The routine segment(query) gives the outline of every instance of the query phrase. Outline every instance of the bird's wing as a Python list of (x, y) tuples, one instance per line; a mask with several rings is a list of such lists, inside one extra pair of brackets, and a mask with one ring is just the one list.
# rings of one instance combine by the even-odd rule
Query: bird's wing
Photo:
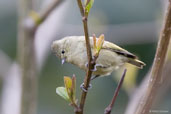
[(129, 58), (135, 59), (138, 57), (136, 56), (135, 55), (120, 47), (114, 44), (107, 41), (105, 41), (102, 47), (102, 49), (104, 49), (112, 51), (118, 54), (118, 55), (122, 55)]

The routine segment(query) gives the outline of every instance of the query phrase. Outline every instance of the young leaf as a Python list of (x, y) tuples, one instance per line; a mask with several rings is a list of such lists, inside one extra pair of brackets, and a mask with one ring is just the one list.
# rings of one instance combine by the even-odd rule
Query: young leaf
[(95, 51), (97, 47), (96, 44), (96, 37), (94, 33), (93, 35), (93, 47)]
[(67, 92), (69, 88), (70, 90), (72, 86), (72, 79), (70, 77), (64, 76), (64, 83), (67, 90)]
[(75, 88), (76, 84), (75, 86), (76, 82), (76, 77), (74, 76), (73, 75), (72, 79), (69, 77), (65, 76), (64, 79), (65, 87), (68, 95), (71, 102), (75, 103)]
[(86, 13), (88, 14), (93, 5), (94, 1), (95, 0), (89, 0), (89, 3), (86, 3), (86, 7), (85, 8)]
[(68, 101), (70, 101), (67, 91), (65, 87), (60, 87), (56, 88), (56, 93), (63, 98)]
[[(103, 34), (99, 36), (99, 38), (98, 39), (96, 39), (96, 36), (95, 35), (93, 35), (93, 49), (94, 49), (94, 56), (98, 56), (104, 42), (104, 35)], [(96, 41), (97, 40), (97, 41)]]
[(72, 80), (72, 96), (73, 102), (75, 102), (76, 90), (76, 79), (75, 75), (73, 75)]
[(104, 42), (104, 35), (102, 33), (99, 37), (97, 44), (97, 51), (99, 52)]

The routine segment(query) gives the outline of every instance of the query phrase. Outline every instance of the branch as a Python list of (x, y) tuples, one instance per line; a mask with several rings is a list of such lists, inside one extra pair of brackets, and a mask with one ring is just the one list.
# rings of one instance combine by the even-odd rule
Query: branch
[[(150, 81), (149, 77), (150, 79), (148, 72), (147, 74), (143, 80), (138, 88), (137, 87), (134, 93), (131, 97), (126, 109), (126, 110), (124, 114), (134, 114), (136, 109), (137, 109), (139, 103), (141, 99), (140, 99), (143, 95), (143, 93), (145, 93), (146, 83)], [(164, 68), (162, 72), (162, 75), (165, 81), (165, 84), (162, 85), (161, 88), (157, 88), (160, 90), (157, 92), (157, 96), (164, 96), (164, 95), (168, 89), (170, 86), (171, 88), (171, 82), (170, 84), (171, 78), (170, 76), (171, 70), (170, 71), (171, 65), (171, 61), (167, 60), (167, 62), (164, 66)], [(155, 99), (155, 104), (156, 102), (159, 99)], [(158, 101), (157, 104), (159, 103)]]
[(46, 18), (50, 15), (53, 10), (54, 12), (54, 9), (58, 7), (64, 0), (54, 0), (47, 8), (43, 13), (42, 11), (42, 14), (40, 16), (42, 21), (40, 22), (45, 22), (43, 21), (47, 19)]
[(114, 93), (114, 95), (111, 101), (111, 102), (105, 110), (104, 114), (111, 114), (111, 111), (113, 107), (117, 97), (120, 89), (123, 83), (126, 73), (127, 70), (125, 69), (121, 78), (120, 82), (119, 82), (117, 87)]
[[(47, 18), (55, 8), (61, 4), (64, 0), (55, 0), (46, 8), (48, 9), (46, 9), (42, 12), (39, 14), (35, 13), (37, 12), (33, 12), (34, 14), (25, 21), (29, 21), (27, 22), (26, 22), (25, 26), (28, 30), (34, 34), (36, 30)], [(29, 25), (30, 24), (32, 25)]]
[(78, 6), (80, 10), (81, 16), (84, 17), (84, 10), (81, 0), (77, 0)]
[[(32, 2), (31, 0), (19, 0), (18, 15), (19, 16), (18, 23), (19, 24), (18, 31), (18, 46), (17, 53), (19, 66), (21, 69), (22, 90), (21, 107), (21, 113), (24, 114), (36, 114), (37, 94), (37, 87), (38, 83), (37, 68), (36, 63), (34, 42), (35, 34), (37, 28), (48, 16), (52, 10), (63, 0), (56, 0), (49, 6), (45, 12), (41, 15), (35, 18), (35, 15), (28, 19), (31, 19), (31, 21), (26, 19), (27, 16), (29, 12), (33, 9)], [(23, 22), (27, 22), (25, 24), (23, 27)]]
[(170, 41), (171, 33), (171, 4), (169, 3), (166, 16), (165, 19), (164, 27), (160, 36), (155, 57), (151, 72), (150, 76), (150, 80), (147, 87), (144, 95), (140, 102), (136, 111), (136, 114), (145, 114), (149, 113), (149, 111), (151, 107), (157, 92), (159, 87), (160, 87), (163, 82), (163, 78), (161, 74), (162, 74), (163, 66), (165, 62), (166, 56), (168, 50), (168, 46)]
[(19, 66), (21, 70), (21, 85), (22, 89), (21, 101), (21, 114), (34, 114), (36, 113), (37, 95), (37, 76), (36, 63), (34, 45), (33, 40), (33, 36), (30, 34), (28, 32), (23, 26), (23, 22), (25, 19), (28, 13), (32, 8), (32, 7), (30, 4), (33, 2), (31, 1), (20, 0), (19, 2), (20, 4), (18, 8), (18, 14), (19, 18), (18, 22), (19, 26), (18, 31), (18, 46), (17, 53)]
[[(87, 17), (85, 14), (85, 11), (83, 6), (81, 0), (77, 0), (78, 5), (80, 10), (80, 12), (82, 16), (82, 20), (84, 28), (85, 37), (86, 45), (87, 52), (88, 62), (88, 66), (86, 74), (84, 81), (84, 87), (87, 91), (89, 86), (89, 85), (91, 78), (92, 73), (91, 69), (94, 69), (95, 61), (96, 59), (93, 60), (92, 58), (92, 54), (90, 44), (89, 36), (88, 32)], [(79, 114), (83, 114), (83, 110), (87, 94), (87, 92), (83, 91), (82, 92), (81, 99), (79, 107), (80, 110), (78, 110), (74, 113)]]

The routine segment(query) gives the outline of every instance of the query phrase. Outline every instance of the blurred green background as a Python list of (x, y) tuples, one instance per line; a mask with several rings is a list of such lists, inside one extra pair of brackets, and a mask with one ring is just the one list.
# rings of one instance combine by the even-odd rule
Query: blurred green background
[[(93, 7), (89, 16), (89, 26), (90, 34), (95, 33), (98, 35), (104, 32), (105, 36), (105, 39), (114, 42), (119, 45), (131, 52), (139, 56), (140, 60), (144, 61), (147, 65), (144, 69), (139, 71), (135, 81), (136, 85), (139, 85), (143, 78), (151, 67), (154, 56), (156, 46), (158, 37), (162, 22), (162, 9), (163, 5), (160, 0), (131, 0), (127, 1), (121, 0), (95, 0)], [(83, 81), (85, 74), (82, 70), (78, 69), (77, 67), (68, 63), (61, 65), (61, 61), (52, 54), (49, 45), (48, 52), (48, 56), (43, 65), (43, 67), (40, 71), (39, 76), (38, 99), (38, 114), (74, 114), (73, 108), (68, 105), (68, 103), (56, 94), (56, 87), (63, 86), (63, 76), (71, 76), (75, 73), (77, 80), (77, 97), (80, 98), (80, 90), (79, 86)], [(0, 0), (0, 48), (5, 54), (9, 56), (11, 60), (16, 60), (17, 53), (16, 49), (17, 45), (17, 1), (7, 0)], [(105, 108), (109, 103), (112, 97), (116, 87), (117, 81), (113, 78), (117, 74), (113, 73), (112, 76), (102, 78), (92, 81), (93, 88), (89, 91), (85, 107), (85, 114), (102, 114)], [(83, 31), (80, 13), (77, 5), (76, 0), (70, 0), (68, 4), (65, 19), (63, 20), (63, 24), (60, 31), (55, 31), (58, 33), (54, 39), (58, 39), (68, 35), (83, 35)], [(117, 100), (114, 108), (112, 114), (123, 114), (125, 110), (128, 103), (129, 98), (129, 94), (123, 89), (121, 89)], [(158, 107), (160, 108), (169, 109), (169, 105), (171, 105), (171, 98), (169, 98), (170, 93), (168, 93)], [(81, 31), (75, 32), (79, 27)], [(1, 87), (3, 82), (1, 78)], [(45, 1), (43, 0), (40, 2), (42, 3)], [(3, 67), (2, 63), (0, 67)]]

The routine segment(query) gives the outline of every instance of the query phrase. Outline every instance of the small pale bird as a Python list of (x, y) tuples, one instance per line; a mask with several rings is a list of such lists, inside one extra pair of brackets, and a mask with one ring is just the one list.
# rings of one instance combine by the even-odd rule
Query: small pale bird
[[(99, 56), (96, 61), (96, 70), (94, 70), (92, 74), (94, 75), (93, 79), (100, 76), (105, 76), (109, 75), (115, 70), (119, 68), (125, 64), (125, 63), (129, 63), (141, 69), (145, 66), (145, 63), (139, 60), (138, 59), (135, 55), (120, 47), (113, 43), (106, 41), (105, 40), (100, 51)], [(54, 41), (52, 45), (51, 46), (52, 50), (56, 55), (57, 56), (62, 59), (62, 65), (65, 61), (72, 64), (73, 64), (77, 66), (81, 69), (86, 70), (87, 68), (86, 64), (88, 62), (86, 50), (85, 37), (83, 36), (69, 36), (58, 40)], [(93, 56), (93, 37), (90, 37), (90, 42), (92, 53)]]

